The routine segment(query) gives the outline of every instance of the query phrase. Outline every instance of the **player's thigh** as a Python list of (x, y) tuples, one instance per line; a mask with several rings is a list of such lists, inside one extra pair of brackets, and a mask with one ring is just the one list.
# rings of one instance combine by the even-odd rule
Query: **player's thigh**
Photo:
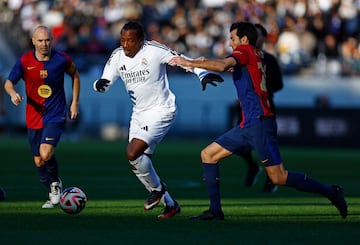
[(282, 163), (278, 142), (277, 134), (276, 123), (275, 119), (271, 118), (263, 118), (260, 122), (252, 126), (249, 130), (249, 137), (251, 140), (251, 144), (258, 154), (264, 166), (268, 166), (277, 165)]
[(148, 147), (145, 151), (148, 155), (153, 153), (155, 149), (157, 144), (161, 142), (168, 132), (172, 126), (175, 120), (176, 116), (176, 111), (171, 111), (162, 110), (155, 108), (157, 109), (146, 111), (147, 112), (135, 113), (133, 114), (130, 122), (129, 135), (129, 142), (131, 142), (133, 138), (139, 139), (147, 143)]
[(65, 123), (47, 123), (44, 127), (42, 131), (41, 144), (48, 144), (54, 146), (52, 147), (56, 147), (59, 141), (64, 130)]
[(39, 157), (40, 155), (40, 144), (41, 142), (43, 129), (29, 129), (28, 127), (27, 132), (28, 141), (29, 143), (31, 152), (34, 157)]
[(49, 160), (53, 154), (54, 153), (54, 149), (57, 145), (60, 140), (62, 134), (64, 129), (64, 123), (49, 123), (44, 126), (42, 133), (40, 144), (40, 156), (45, 160)]
[(251, 146), (248, 138), (246, 134), (247, 134), (247, 129), (243, 128), (242, 127), (241, 129), (239, 125), (237, 125), (217, 138), (214, 142), (215, 142), (228, 151), (235, 154), (240, 154), (251, 149), (252, 146)]

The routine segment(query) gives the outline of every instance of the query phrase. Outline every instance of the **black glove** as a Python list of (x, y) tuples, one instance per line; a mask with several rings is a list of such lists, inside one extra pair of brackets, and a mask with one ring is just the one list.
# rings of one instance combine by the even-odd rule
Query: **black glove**
[(97, 82), (96, 80), (95, 87), (98, 92), (105, 92), (107, 86), (108, 88), (110, 81), (105, 79), (99, 79)]
[(209, 73), (205, 75), (201, 81), (202, 87), (203, 92), (206, 88), (206, 86), (208, 83), (211, 84), (211, 85), (216, 87), (218, 85), (214, 82), (223, 82), (224, 80), (220, 75), (213, 73)]

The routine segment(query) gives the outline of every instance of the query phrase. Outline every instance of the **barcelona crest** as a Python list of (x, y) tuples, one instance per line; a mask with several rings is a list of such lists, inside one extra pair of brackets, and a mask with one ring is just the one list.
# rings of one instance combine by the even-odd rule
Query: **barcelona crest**
[(48, 71), (46, 70), (40, 70), (40, 76), (43, 80), (44, 79), (48, 77)]

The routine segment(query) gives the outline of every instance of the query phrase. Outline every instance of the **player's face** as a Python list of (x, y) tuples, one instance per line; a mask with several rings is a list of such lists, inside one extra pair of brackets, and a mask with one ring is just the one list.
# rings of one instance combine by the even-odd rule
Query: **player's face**
[(231, 31), (230, 34), (230, 42), (229, 46), (234, 50), (238, 45), (242, 44), (241, 40), (237, 35), (237, 29), (235, 29)]
[(42, 58), (46, 56), (49, 56), (51, 48), (51, 38), (50, 34), (46, 29), (40, 28), (34, 32), (34, 34), (32, 40), (34, 46), (37, 54), (38, 55)]
[(121, 37), (120, 39), (121, 45), (123, 48), (125, 55), (129, 57), (134, 57), (138, 52), (142, 46), (143, 42), (143, 40), (138, 38), (137, 35), (136, 30), (123, 30), (121, 33)]
[(247, 36), (243, 36), (240, 38), (237, 34), (237, 29), (235, 29), (230, 32), (230, 45), (229, 43), (230, 47), (234, 50), (237, 46), (244, 44), (249, 44), (249, 40), (248, 40)]

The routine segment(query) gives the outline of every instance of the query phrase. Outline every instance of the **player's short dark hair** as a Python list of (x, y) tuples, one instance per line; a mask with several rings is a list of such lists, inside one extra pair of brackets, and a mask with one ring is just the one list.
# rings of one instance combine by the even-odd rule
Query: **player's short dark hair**
[(264, 26), (258, 23), (255, 23), (254, 25), (256, 29), (260, 30), (261, 33), (263, 37), (265, 37), (269, 34), (268, 33)]
[(137, 34), (137, 36), (140, 40), (144, 40), (145, 36), (144, 28), (143, 27), (140, 23), (134, 21), (130, 21), (126, 23), (121, 30), (121, 32), (125, 31), (126, 30), (135, 30)]
[(255, 27), (252, 23), (248, 22), (236, 22), (232, 24), (230, 28), (230, 32), (236, 29), (237, 31), (236, 35), (240, 38), (244, 37), (242, 36), (247, 36), (248, 39), (250, 44), (251, 45), (255, 46), (258, 36), (257, 31)]

